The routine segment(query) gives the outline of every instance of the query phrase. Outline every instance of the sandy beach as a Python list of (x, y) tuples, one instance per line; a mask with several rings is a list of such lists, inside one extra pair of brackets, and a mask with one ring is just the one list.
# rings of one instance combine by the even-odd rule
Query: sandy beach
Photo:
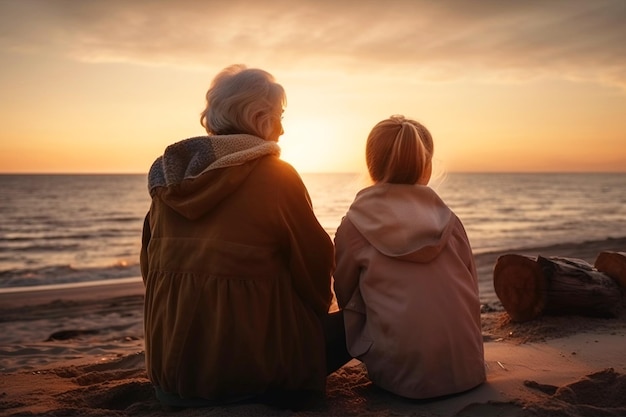
[[(355, 359), (328, 378), (326, 401), (316, 409), (303, 411), (280, 410), (257, 404), (172, 411), (163, 410), (156, 399), (144, 368), (142, 313), (143, 301), (143, 284), (139, 278), (113, 284), (67, 288), (63, 287), (41, 291), (8, 292), (0, 294), (0, 416), (238, 416), (489, 416), (626, 416), (626, 308), (615, 318), (597, 318), (574, 316), (543, 316), (527, 323), (513, 323), (498, 303), (485, 305), (482, 320), (488, 381), (480, 387), (459, 395), (426, 401), (413, 401), (396, 397), (372, 385), (362, 364)], [(626, 238), (516, 250), (505, 253), (579, 258), (592, 263), (601, 251), (626, 251)], [(496, 259), (503, 253), (477, 255), (477, 264), (480, 276), (491, 276)]]

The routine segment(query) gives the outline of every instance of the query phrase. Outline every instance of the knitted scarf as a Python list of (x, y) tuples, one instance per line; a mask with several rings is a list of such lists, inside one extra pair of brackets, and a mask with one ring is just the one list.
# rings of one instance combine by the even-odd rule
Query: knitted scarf
[(276, 142), (267, 141), (255, 136), (246, 134), (235, 134), (231, 135), (203, 136), (186, 139), (168, 146), (163, 155), (157, 158), (149, 170), (148, 179), (148, 187), (151, 197), (156, 188), (179, 184), (184, 180), (196, 177), (207, 171), (220, 168), (239, 165), (266, 155), (280, 155), (280, 148)]

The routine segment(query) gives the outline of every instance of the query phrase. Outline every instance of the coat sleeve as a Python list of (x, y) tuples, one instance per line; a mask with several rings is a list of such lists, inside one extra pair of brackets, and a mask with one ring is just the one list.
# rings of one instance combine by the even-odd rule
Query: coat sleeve
[(334, 247), (330, 237), (320, 224), (313, 211), (311, 200), (304, 184), (297, 173), (294, 170), (290, 180), (283, 188), (281, 210), (281, 215), (286, 226), (287, 230), (289, 265), (295, 291), (302, 301), (308, 305), (320, 316), (326, 315), (330, 307), (332, 297), (331, 286), (331, 279), (334, 268)]
[(147, 278), (149, 262), (148, 257), (148, 246), (151, 239), (150, 218), (150, 212), (148, 212), (145, 217), (143, 225), (141, 245), (140, 258), (140, 267), (142, 278), (145, 285), (146, 278)]
[(334, 289), (337, 299), (339, 307), (343, 309), (352, 297), (358, 286), (360, 274), (360, 267), (356, 259), (356, 253), (357, 249), (353, 243), (355, 236), (358, 232), (347, 218), (344, 216), (335, 236), (335, 252), (336, 268), (334, 274)]

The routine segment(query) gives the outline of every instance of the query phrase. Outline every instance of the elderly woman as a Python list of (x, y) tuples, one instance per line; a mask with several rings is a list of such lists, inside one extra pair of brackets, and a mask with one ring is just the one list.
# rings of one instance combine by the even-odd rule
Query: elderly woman
[[(325, 328), (344, 329), (340, 315), (329, 320), (328, 310), (331, 300), (330, 283), (334, 265), (332, 241), (315, 217), (307, 190), (294, 168), (279, 158), (278, 138), (283, 132), (281, 121), (286, 98), (282, 86), (267, 72), (235, 64), (217, 75), (206, 95), (207, 105), (200, 118), (209, 135), (184, 140), (169, 146), (150, 168), (148, 180), (152, 203), (144, 225), (141, 256), (141, 268), (146, 290), (145, 303), (145, 342), (147, 371), (160, 401), (167, 406), (201, 406), (242, 401), (288, 402), (324, 392), (326, 375), (349, 359), (343, 334), (325, 335)], [(336, 343), (340, 348), (330, 347), (340, 359), (330, 358), (331, 364), (326, 363), (326, 345)]]

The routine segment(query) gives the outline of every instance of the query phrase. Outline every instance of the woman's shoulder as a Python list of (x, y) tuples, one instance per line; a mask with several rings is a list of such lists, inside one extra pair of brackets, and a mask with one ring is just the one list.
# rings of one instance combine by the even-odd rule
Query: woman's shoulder
[(303, 184), (302, 178), (295, 168), (289, 163), (276, 156), (269, 155), (261, 158), (260, 159), (255, 170), (258, 175), (261, 175), (265, 178), (272, 179), (277, 183), (284, 184), (291, 183), (299, 186)]
[(267, 155), (260, 158), (260, 164), (269, 168), (280, 169), (296, 172), (295, 168), (288, 162), (282, 159), (277, 155)]

